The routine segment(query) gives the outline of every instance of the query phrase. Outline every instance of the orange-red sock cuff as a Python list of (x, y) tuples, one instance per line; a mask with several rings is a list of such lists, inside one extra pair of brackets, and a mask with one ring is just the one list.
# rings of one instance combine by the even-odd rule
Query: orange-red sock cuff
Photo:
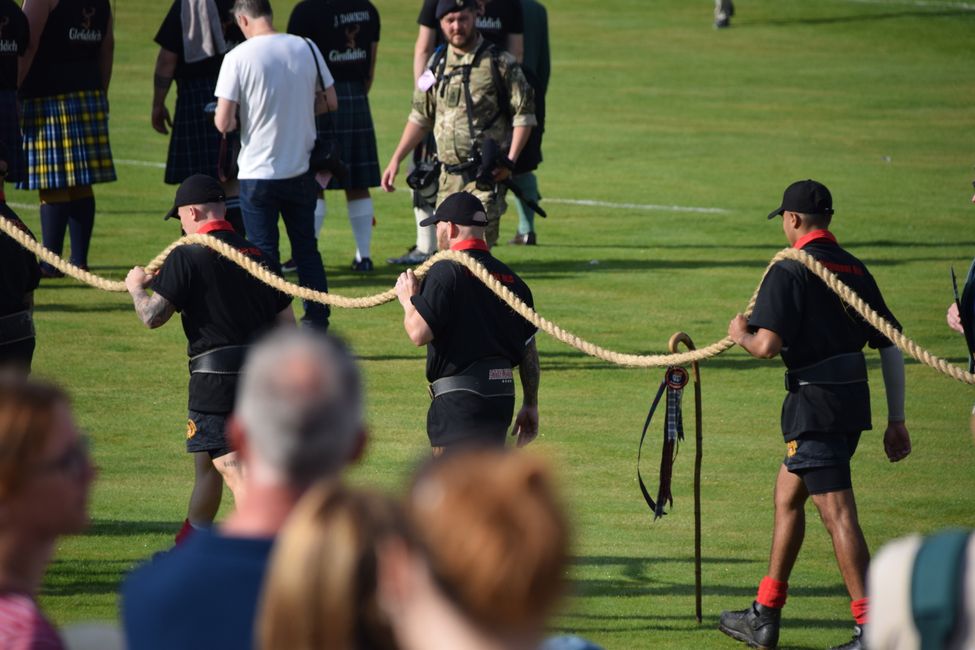
[(776, 580), (766, 575), (760, 583), (756, 600), (760, 604), (766, 607), (779, 609), (785, 605), (787, 597), (788, 583)]
[(865, 597), (857, 600), (851, 601), (850, 606), (850, 610), (853, 617), (858, 625), (865, 625), (868, 619), (869, 599)]

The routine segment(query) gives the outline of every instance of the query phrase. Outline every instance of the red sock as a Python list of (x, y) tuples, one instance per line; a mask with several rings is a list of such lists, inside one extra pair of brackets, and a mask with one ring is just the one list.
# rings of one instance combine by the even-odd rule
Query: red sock
[(175, 537), (175, 544), (179, 545), (186, 541), (186, 540), (193, 531), (194, 530), (187, 517), (184, 521), (181, 528)]
[(760, 583), (756, 600), (760, 604), (766, 607), (780, 609), (785, 605), (787, 597), (788, 583), (776, 580), (766, 575)]
[(851, 613), (857, 625), (865, 625), (868, 619), (869, 601), (868, 596), (860, 599), (851, 601), (850, 608)]

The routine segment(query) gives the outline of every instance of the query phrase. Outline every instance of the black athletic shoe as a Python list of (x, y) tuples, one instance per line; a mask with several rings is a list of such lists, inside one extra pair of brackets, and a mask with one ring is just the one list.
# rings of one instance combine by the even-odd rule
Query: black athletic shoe
[(754, 648), (771, 650), (777, 647), (780, 623), (781, 609), (766, 607), (754, 601), (748, 609), (737, 611), (726, 611), (721, 614), (718, 628), (725, 634)]
[(288, 260), (282, 263), (282, 272), (287, 273), (292, 273), (297, 271), (297, 265), (294, 261), (293, 258), (289, 258)]
[(857, 625), (854, 628), (854, 633), (852, 639), (848, 642), (830, 649), (831, 650), (862, 650), (864, 647), (862, 640), (862, 630), (861, 626)]
[(354, 260), (351, 265), (351, 270), (355, 272), (359, 272), (364, 273), (373, 271), (374, 267), (372, 260), (368, 256), (358, 261)]

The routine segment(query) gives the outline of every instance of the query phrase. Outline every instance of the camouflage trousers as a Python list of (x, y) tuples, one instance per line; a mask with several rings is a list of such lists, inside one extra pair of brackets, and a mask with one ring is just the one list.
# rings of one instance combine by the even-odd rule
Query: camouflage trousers
[(437, 200), (437, 206), (447, 197), (457, 192), (466, 191), (475, 195), (484, 205), (487, 213), (488, 225), (485, 230), (485, 238), (489, 246), (494, 246), (498, 243), (500, 218), (507, 208), (505, 197), (507, 190), (504, 186), (494, 185), (491, 191), (478, 190), (474, 181), (465, 183), (463, 175), (450, 173), (445, 170), (441, 170)]

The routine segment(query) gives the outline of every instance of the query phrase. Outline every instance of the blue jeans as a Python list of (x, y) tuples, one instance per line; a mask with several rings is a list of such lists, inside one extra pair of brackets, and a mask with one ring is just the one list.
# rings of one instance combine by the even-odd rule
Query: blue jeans
[[(257, 179), (240, 179), (240, 197), (241, 209), (248, 239), (259, 248), (273, 271), (280, 274), (278, 215), (283, 219), (290, 242), (300, 285), (327, 293), (327, 279), (314, 230), (314, 212), (317, 195), (317, 185), (311, 171), (292, 178), (267, 180)], [(303, 300), (304, 310), (303, 323), (325, 330), (328, 326), (330, 311), (327, 305)]]

